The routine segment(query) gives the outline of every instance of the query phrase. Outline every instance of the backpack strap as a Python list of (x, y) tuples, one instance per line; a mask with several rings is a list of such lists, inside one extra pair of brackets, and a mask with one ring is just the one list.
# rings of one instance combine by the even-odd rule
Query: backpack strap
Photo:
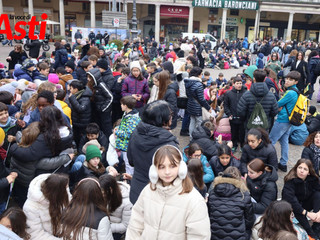
[[(297, 93), (298, 95), (298, 99), (299, 98), (300, 93), (298, 89), (294, 88), (293, 89), (289, 89)], [(289, 114), (289, 112), (287, 108), (287, 104), (284, 106), (288, 115), (288, 117), (292, 114)], [(298, 100), (297, 98), (297, 102)], [(296, 103), (295, 104), (296, 106)]]

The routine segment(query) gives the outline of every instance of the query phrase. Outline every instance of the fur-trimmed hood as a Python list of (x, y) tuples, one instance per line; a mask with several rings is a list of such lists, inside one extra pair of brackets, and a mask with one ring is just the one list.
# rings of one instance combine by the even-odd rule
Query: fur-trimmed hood
[(219, 176), (215, 178), (213, 184), (215, 193), (221, 196), (230, 196), (239, 191), (244, 192), (248, 191), (248, 189), (244, 181), (229, 177), (227, 177)]

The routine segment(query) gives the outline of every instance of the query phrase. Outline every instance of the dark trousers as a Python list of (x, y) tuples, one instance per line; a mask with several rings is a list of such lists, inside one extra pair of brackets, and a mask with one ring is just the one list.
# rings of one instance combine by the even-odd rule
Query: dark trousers
[(108, 139), (112, 132), (112, 124), (111, 113), (111, 109), (109, 109), (103, 112), (100, 112), (96, 111), (96, 113), (94, 115), (94, 119), (95, 121), (99, 126), (101, 130), (106, 136)]
[(113, 102), (112, 105), (112, 124), (114, 124), (117, 120), (122, 118), (123, 114), (123, 110), (122, 112), (121, 107), (120, 101), (119, 103), (117, 102)]
[[(320, 209), (320, 192), (316, 191), (315, 193), (306, 200), (302, 202), (302, 207), (308, 211), (313, 210), (313, 212), (317, 213)], [(312, 230), (308, 220), (301, 212), (299, 213), (298, 213), (294, 211), (294, 215), (301, 225), (307, 232), (309, 234)], [(313, 223), (316, 224), (320, 224), (318, 223)]]
[(242, 123), (233, 123), (233, 121), (230, 121), (231, 133), (231, 138), (233, 145), (233, 147), (237, 147), (238, 146), (238, 142), (240, 143), (240, 147), (243, 147), (244, 143), (245, 135), (245, 131), (244, 124)]
[(73, 126), (73, 134), (74, 140), (76, 144), (77, 148), (78, 148), (81, 137), (86, 134), (85, 127), (81, 127), (83, 128), (79, 127)]
[(185, 111), (184, 118), (183, 118), (181, 130), (183, 133), (183, 131), (186, 132), (189, 130), (190, 118), (190, 116), (188, 112), (187, 111), (186, 109)]
[(28, 188), (16, 182), (15, 181), (12, 194), (16, 203), (18, 204), (20, 208), (23, 208), (23, 206), (26, 200), (27, 200)]

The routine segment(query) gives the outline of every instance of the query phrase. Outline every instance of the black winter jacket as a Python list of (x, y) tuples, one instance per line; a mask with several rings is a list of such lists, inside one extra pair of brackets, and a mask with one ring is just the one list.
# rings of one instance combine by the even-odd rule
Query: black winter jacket
[(1, 163), (0, 166), (0, 193), (1, 191), (0, 198), (0, 203), (2, 203), (6, 202), (8, 197), (9, 191), (9, 183), (7, 179), (6, 178), (10, 173), (11, 172), (7, 169), (5, 167), (3, 163), (3, 159), (0, 158)]
[(188, 144), (196, 143), (203, 149), (203, 154), (208, 158), (206, 159), (210, 159), (214, 156), (217, 155), (217, 149), (219, 145), (216, 141), (210, 139), (211, 133), (209, 129), (203, 126), (199, 126), (195, 128), (192, 134), (192, 141)]
[(267, 117), (268, 117), (269, 127), (271, 126), (275, 116), (277, 115), (278, 111), (278, 104), (275, 97), (273, 93), (270, 92), (265, 82), (258, 82), (256, 83), (252, 83), (250, 90), (250, 91), (245, 92), (240, 99), (239, 104), (238, 102), (237, 110), (238, 116), (239, 116), (244, 119), (245, 119), (245, 127), (247, 124), (247, 122), (253, 110), (256, 103), (261, 101), (261, 104), (265, 112)]
[(237, 90), (233, 87), (231, 91), (229, 91), (225, 94), (224, 101), (224, 109), (225, 113), (229, 118), (232, 114), (233, 117), (231, 121), (236, 124), (237, 123), (241, 123), (240, 118), (238, 115), (237, 109), (237, 105), (239, 101), (243, 94), (247, 91), (246, 87), (242, 86), (241, 90)]
[(301, 157), (301, 158), (305, 158), (310, 160), (312, 163), (315, 171), (318, 176), (319, 174), (319, 166), (320, 162), (315, 158), (315, 152), (309, 147), (305, 147), (302, 152)]
[(247, 144), (244, 145), (242, 152), (241, 159), (240, 157), (241, 165), (241, 174), (243, 175), (247, 173), (247, 164), (252, 160), (256, 158), (258, 158), (262, 160), (265, 164), (272, 165), (277, 171), (278, 167), (278, 164), (277, 153), (273, 145), (269, 143), (266, 147), (262, 141), (257, 148), (253, 149)]
[(284, 183), (284, 186), (282, 192), (282, 200), (284, 200), (290, 203), (295, 214), (302, 214), (302, 213), (304, 209), (302, 206), (303, 202), (308, 201), (316, 191), (319, 192), (320, 190), (320, 184), (318, 178), (314, 177), (315, 176), (308, 175), (306, 179), (304, 180), (301, 179), (297, 177), (290, 180)]
[(179, 89), (177, 82), (172, 82), (174, 83), (169, 84), (166, 92), (163, 99), (164, 100), (169, 103), (169, 105), (173, 114), (172, 120), (171, 129), (174, 129), (177, 125), (178, 110), (177, 103), (177, 92)]
[(320, 129), (320, 114), (316, 115), (318, 116), (312, 117), (307, 117), (306, 122), (307, 125), (307, 129), (310, 134), (316, 131), (319, 131)]
[(308, 82), (312, 83), (313, 84), (315, 83), (318, 76), (314, 73), (314, 70), (316, 66), (320, 61), (320, 58), (317, 56), (313, 57), (308, 61), (308, 67), (310, 74), (310, 79), (309, 77)]
[(224, 170), (230, 166), (238, 168), (240, 171), (240, 161), (236, 159), (233, 157), (230, 158), (230, 161), (228, 165), (224, 166), (221, 163), (218, 156), (214, 156), (210, 159), (209, 163), (213, 171), (215, 176), (219, 176), (219, 173), (224, 171)]
[(78, 67), (76, 71), (77, 79), (83, 83), (83, 85), (87, 85), (87, 74), (85, 70), (81, 67)]
[(39, 40), (34, 40), (32, 41), (28, 44), (30, 49), (29, 52), (29, 57), (34, 58), (38, 58), (39, 56), (41, 44)]
[(257, 178), (256, 179), (252, 179), (248, 176), (246, 180), (248, 188), (250, 192), (251, 197), (255, 198), (256, 203), (253, 203), (253, 209), (255, 214), (263, 214), (265, 210), (269, 205), (269, 204), (277, 199), (277, 187), (276, 182), (278, 179), (277, 171), (276, 170), (273, 166), (269, 165), (266, 166), (268, 166), (273, 170), (270, 172), (265, 171), (264, 173)]
[(149, 169), (152, 163), (152, 159), (155, 152), (158, 148), (164, 145), (169, 145), (178, 146), (178, 141), (176, 137), (170, 132), (164, 128), (158, 127), (145, 123), (141, 121), (137, 126), (132, 134), (129, 142), (127, 151), (127, 155), (130, 165), (134, 166), (134, 172), (133, 177), (131, 182), (130, 195), (130, 200), (133, 205), (138, 199), (140, 193), (143, 189), (149, 182), (149, 174), (148, 176)]
[(101, 74), (99, 69), (98, 68), (94, 68), (87, 72), (93, 79), (94, 81), (94, 106), (96, 111), (100, 112), (104, 112), (110, 109), (111, 104), (113, 100), (113, 95), (111, 91), (102, 80)]
[(208, 207), (211, 226), (211, 240), (231, 239), (244, 240), (249, 240), (252, 226), (253, 226), (255, 219), (250, 195), (248, 191), (246, 191), (245, 183), (239, 180), (227, 177), (216, 177), (214, 181), (214, 188), (210, 190), (209, 194)]
[(11, 58), (11, 60), (7, 60), (9, 64), (9, 70), (14, 69), (15, 65), (18, 64), (22, 64), (25, 59), (29, 57), (28, 56), (24, 50), (22, 53), (15, 52), (14, 50), (10, 52), (9, 55)]
[(191, 77), (187, 79), (184, 79), (187, 97), (188, 97), (187, 109), (188, 113), (192, 116), (202, 116), (202, 107), (203, 107), (209, 111), (210, 110), (210, 106), (204, 98), (203, 89), (202, 83), (200, 78), (195, 77)]
[(106, 71), (101, 73), (102, 81), (103, 82), (104, 82), (108, 89), (111, 91), (114, 83), (114, 78), (112, 72), (110, 68), (109, 67)]
[[(35, 176), (36, 171), (36, 167), (40, 159), (47, 158), (53, 158), (54, 156), (51, 150), (47, 144), (43, 134), (40, 134), (32, 145), (26, 148), (20, 147), (15, 143), (10, 147), (10, 151), (12, 154), (11, 163), (11, 167), (10, 165), (11, 170), (17, 172), (18, 174), (16, 181), (20, 184), (27, 187)], [(60, 152), (72, 146), (73, 135), (71, 134), (65, 138), (62, 138), (58, 148)], [(39, 168), (44, 169), (44, 165)]]
[(57, 69), (59, 67), (64, 67), (65, 62), (64, 64), (62, 61), (62, 57), (66, 55), (68, 55), (68, 53), (66, 49), (65, 48), (61, 48), (55, 51), (55, 62), (53, 66), (54, 69)]
[(81, 127), (85, 128), (91, 121), (91, 117), (92, 113), (91, 108), (91, 103), (90, 99), (92, 95), (92, 92), (89, 87), (86, 87), (85, 90), (78, 99), (77, 99), (75, 95), (71, 95), (73, 96), (69, 97), (69, 101), (71, 109), (71, 114), (72, 122), (74, 126), (79, 128)]

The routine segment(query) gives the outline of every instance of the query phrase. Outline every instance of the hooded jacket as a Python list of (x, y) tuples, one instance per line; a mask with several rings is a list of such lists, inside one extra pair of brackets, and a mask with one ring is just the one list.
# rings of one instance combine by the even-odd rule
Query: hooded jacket
[(212, 232), (211, 240), (232, 239), (242, 239), (249, 240), (250, 234), (249, 234), (254, 223), (255, 219), (250, 195), (243, 181), (228, 177), (220, 176), (215, 179), (213, 184), (214, 188), (210, 190), (209, 194), (208, 205), (209, 214), (211, 226), (211, 234)]
[(149, 180), (149, 174), (148, 176), (149, 169), (152, 163), (152, 159), (153, 155), (158, 148), (164, 145), (169, 145), (178, 146), (178, 141), (176, 137), (170, 132), (166, 129), (145, 123), (141, 121), (136, 128), (131, 136), (128, 146), (127, 155), (130, 165), (134, 167), (134, 174), (131, 183), (130, 196), (130, 200), (133, 205), (138, 198), (140, 193), (144, 187), (148, 184)]
[(217, 149), (219, 145), (216, 141), (212, 140), (211, 139), (211, 133), (209, 129), (201, 125), (195, 128), (192, 134), (192, 140), (189, 145), (193, 143), (197, 143), (203, 150), (203, 154), (208, 158), (206, 159), (210, 159), (215, 155), (217, 155)]
[(259, 53), (258, 56), (258, 58), (256, 60), (256, 65), (258, 69), (263, 69), (264, 67), (263, 60), (264, 54), (263, 53)]
[[(207, 160), (206, 155), (205, 157), (202, 153), (201, 156), (200, 160), (202, 164), (204, 174), (203, 176), (203, 180), (205, 184), (211, 183), (214, 179), (215, 176), (210, 165)], [(183, 158), (184, 162), (188, 163), (187, 151), (188, 153), (189, 146), (186, 146), (183, 150)]]
[(183, 194), (179, 194), (182, 190), (182, 179), (176, 178), (171, 186), (164, 187), (158, 181), (155, 192), (152, 190), (148, 184), (141, 193), (137, 202), (133, 207), (130, 222), (126, 234), (126, 240), (133, 240), (168, 239), (183, 240), (187, 239), (202, 240), (209, 240), (211, 234), (207, 208), (204, 199), (194, 187), (191, 192)]
[(125, 233), (129, 224), (129, 222), (131, 215), (132, 205), (129, 199), (130, 185), (127, 184), (123, 182), (118, 182), (118, 184), (120, 188), (122, 196), (122, 203), (115, 211), (110, 214), (110, 219), (111, 229), (112, 233)]
[(110, 68), (109, 67), (106, 71), (101, 73), (102, 78), (102, 82), (104, 82), (106, 86), (107, 86), (109, 90), (113, 90), (112, 89), (114, 82), (114, 77)]
[(91, 76), (93, 78), (94, 84), (94, 101), (93, 99), (95, 110), (99, 112), (104, 112), (109, 110), (112, 102), (113, 100), (113, 95), (111, 91), (102, 80), (101, 74), (99, 69), (98, 68), (94, 68), (87, 72), (87, 74)]
[(297, 91), (296, 85), (294, 85), (288, 88), (288, 89), (282, 97), (278, 102), (278, 104), (277, 104), (279, 108), (283, 107), (281, 111), (278, 114), (276, 122), (289, 123), (289, 120), (288, 111), (291, 115), (292, 110), (293, 110), (296, 103), (298, 99), (298, 93), (291, 89), (296, 89)]
[(158, 56), (157, 47), (157, 42), (153, 42), (152, 45), (151, 50), (150, 48), (149, 54), (151, 61)]
[(221, 173), (227, 168), (230, 166), (238, 168), (240, 171), (240, 161), (231, 156), (229, 164), (225, 166), (222, 165), (218, 156), (214, 156), (210, 159), (209, 163), (215, 175), (215, 176), (219, 176), (220, 171)]
[(204, 98), (202, 82), (200, 78), (196, 77), (191, 77), (187, 79), (184, 79), (187, 97), (188, 97), (187, 109), (188, 113), (192, 116), (202, 116), (202, 107), (209, 111), (210, 110), (210, 106)]
[[(28, 225), (27, 231), (30, 235), (31, 239), (38, 240), (46, 239), (51, 240), (63, 239), (61, 238), (54, 237), (52, 232), (51, 217), (49, 211), (49, 201), (46, 199), (41, 190), (41, 184), (52, 174), (42, 174), (32, 180), (29, 187), (27, 199), (23, 207), (23, 210), (26, 215), (27, 219), (27, 227)], [(71, 199), (71, 195), (67, 187), (68, 197), (69, 195), (69, 202)]]
[(134, 109), (127, 114), (125, 113), (122, 118), (118, 129), (115, 133), (117, 137), (116, 140), (116, 148), (122, 151), (126, 152), (128, 147), (129, 140), (134, 130), (138, 124), (141, 120), (139, 116), (139, 112)]
[(61, 48), (55, 51), (55, 61), (53, 65), (53, 68), (56, 69), (59, 67), (64, 67), (65, 62), (62, 62), (62, 57), (66, 55), (68, 55), (68, 54), (67, 50), (63, 47), (64, 48)]
[(242, 48), (248, 49), (248, 39), (249, 38), (245, 37), (242, 43)]
[(140, 101), (137, 101), (136, 106), (136, 108), (140, 108), (144, 106), (144, 105), (148, 100), (150, 96), (150, 93), (148, 85), (148, 81), (145, 79), (144, 79), (140, 81), (135, 78), (134, 77), (131, 73), (127, 78), (125, 78), (123, 83), (122, 86), (121, 93), (122, 97), (134, 94), (139, 94), (142, 96), (141, 97)]
[(91, 102), (90, 98), (92, 97), (92, 92), (90, 88), (86, 86), (83, 93), (79, 96), (73, 95), (69, 98), (70, 106), (72, 110), (71, 114), (71, 118), (74, 126), (79, 128), (83, 127), (84, 129), (91, 121), (92, 110), (91, 109)]
[(273, 119), (277, 115), (278, 111), (278, 105), (275, 97), (273, 93), (270, 92), (265, 82), (256, 82), (256, 83), (252, 83), (250, 90), (250, 91), (245, 92), (240, 99), (239, 104), (238, 102), (237, 110), (238, 116), (242, 117), (245, 121), (245, 127), (247, 124), (247, 122), (251, 115), (255, 106), (256, 102), (260, 102), (263, 108), (268, 119), (268, 127), (272, 126)]
[(242, 153), (240, 160), (241, 162), (241, 174), (244, 174), (243, 175), (247, 173), (247, 164), (252, 160), (256, 158), (258, 158), (262, 160), (265, 164), (271, 165), (277, 169), (278, 169), (278, 166), (277, 153), (274, 146), (271, 143), (266, 145), (262, 142), (254, 149), (253, 149), (247, 144), (245, 144), (243, 148)]
[(309, 77), (311, 78), (308, 81), (312, 83), (313, 84), (315, 83), (318, 76), (314, 73), (314, 70), (316, 66), (320, 61), (320, 60), (319, 56), (315, 56), (311, 58), (308, 62), (308, 68), (310, 73)]
[(232, 116), (232, 123), (241, 123), (240, 118), (238, 115), (237, 109), (237, 105), (239, 101), (243, 94), (247, 91), (246, 87), (242, 86), (241, 90), (236, 90), (233, 86), (233, 89), (225, 94), (224, 101), (224, 110), (225, 114), (229, 117)]
[(174, 129), (177, 125), (178, 112), (177, 101), (177, 93), (179, 89), (177, 82), (172, 82), (174, 83), (169, 84), (167, 88), (166, 92), (163, 99), (164, 100), (169, 103), (170, 108), (173, 114), (172, 119), (171, 129)]
[(255, 179), (251, 179), (248, 174), (248, 176), (246, 180), (247, 186), (250, 192), (251, 197), (257, 202), (253, 204), (253, 210), (255, 214), (263, 214), (265, 210), (269, 205), (269, 204), (277, 199), (277, 187), (276, 182), (278, 179), (277, 171), (274, 167), (270, 165), (265, 165), (268, 166), (273, 170), (270, 172), (264, 171), (264, 173), (257, 178)]

